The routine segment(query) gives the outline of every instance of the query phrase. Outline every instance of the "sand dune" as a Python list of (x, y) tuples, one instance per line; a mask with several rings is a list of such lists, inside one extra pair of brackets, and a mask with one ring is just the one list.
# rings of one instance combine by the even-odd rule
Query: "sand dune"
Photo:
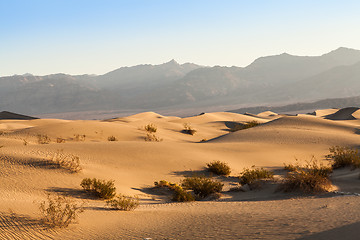
[(357, 118), (352, 115), (355, 113), (360, 109), (356, 107), (348, 107), (350, 108), (345, 108), (341, 109), (334, 113), (326, 116), (325, 118), (327, 119), (334, 120), (353, 120)]
[[(75, 121), (51, 119), (21, 120), (0, 120), (0, 203), (0, 238), (5, 239), (189, 239), (291, 239), (321, 235), (360, 221), (359, 196), (336, 197), (333, 192), (319, 198), (274, 191), (276, 186), (271, 184), (262, 190), (245, 192), (229, 192), (230, 187), (237, 184), (237, 177), (244, 167), (258, 166), (277, 170), (278, 177), (285, 173), (282, 169), (283, 163), (293, 163), (297, 157), (300, 161), (309, 160), (312, 155), (323, 162), (329, 147), (335, 145), (359, 146), (360, 142), (358, 132), (358, 120), (348, 121), (348, 116), (357, 116), (357, 109), (346, 110), (335, 112), (335, 121), (328, 118), (332, 110), (317, 111), (317, 116), (283, 116), (270, 112), (265, 112), (255, 116), (231, 113), (211, 113), (185, 118), (163, 116), (152, 112), (141, 113), (132, 116), (101, 121)], [(164, 179), (178, 183), (186, 174), (202, 174), (207, 163), (213, 160), (225, 161), (231, 166), (232, 174), (227, 178), (217, 178), (225, 182), (225, 191), (219, 200), (188, 203), (171, 203), (168, 197), (151, 190), (154, 182)], [(62, 230), (45, 230), (39, 219), (38, 203), (45, 199), (47, 193), (69, 194), (76, 201), (86, 200), (86, 211), (81, 215), (79, 223)], [(84, 177), (114, 180), (118, 193), (139, 195), (141, 206), (133, 212), (109, 211), (101, 200), (87, 199), (79, 185)], [(360, 193), (358, 181), (359, 171), (344, 169), (335, 172), (332, 178), (336, 188), (343, 192)], [(45, 163), (58, 154), (79, 156), (83, 170), (79, 173), (71, 173), (65, 169), (53, 168)], [(151, 123), (157, 126), (156, 135), (163, 140), (159, 142), (145, 142), (145, 125)], [(230, 133), (230, 128), (236, 123), (245, 123), (254, 120), (261, 122), (260, 126)], [(195, 135), (186, 134), (182, 131), (184, 122), (190, 124), (196, 131)], [(38, 134), (49, 136), (50, 144), (38, 144)], [(115, 136), (118, 141), (108, 141), (108, 136)], [(65, 139), (64, 143), (57, 143), (57, 138)]]
[(336, 113), (339, 109), (322, 109), (314, 111), (314, 115), (320, 117), (322, 117)]

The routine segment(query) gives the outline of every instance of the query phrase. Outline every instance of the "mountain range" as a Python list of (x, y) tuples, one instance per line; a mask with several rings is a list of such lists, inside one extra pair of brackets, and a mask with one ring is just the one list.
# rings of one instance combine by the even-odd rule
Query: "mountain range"
[(102, 75), (78, 75), (56, 74), (44, 76), (34, 76), (30, 74), (9, 76), (0, 78), (0, 110), (12, 111), (35, 115), (68, 112), (91, 111), (156, 111), (179, 112), (183, 109), (192, 109), (197, 112), (212, 110), (224, 110), (261, 105), (281, 105), (307, 101), (315, 101), (324, 99), (352, 97), (360, 95), (360, 50), (346, 48), (340, 48), (320, 56), (294, 56), (286, 53), (259, 58), (246, 67), (223, 67), (219, 66), (209, 67), (189, 63), (179, 64), (174, 60), (160, 65), (140, 65), (132, 67), (123, 67)]

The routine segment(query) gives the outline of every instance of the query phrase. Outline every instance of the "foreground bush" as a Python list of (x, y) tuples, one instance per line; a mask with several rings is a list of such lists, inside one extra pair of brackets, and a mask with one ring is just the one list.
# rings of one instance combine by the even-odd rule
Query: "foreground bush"
[(136, 209), (139, 205), (139, 199), (138, 197), (134, 197), (122, 195), (118, 195), (114, 198), (110, 200), (107, 201), (107, 205), (112, 207), (113, 209), (126, 211), (130, 211)]
[(185, 189), (192, 190), (194, 193), (197, 199), (202, 199), (207, 197), (215, 193), (219, 193), (221, 192), (224, 185), (220, 182), (213, 180), (210, 178), (205, 177), (201, 176), (198, 176), (194, 177), (188, 177), (182, 180), (181, 186), (185, 188)]
[(334, 146), (330, 148), (329, 147), (330, 154), (326, 156), (329, 159), (333, 160), (333, 162), (332, 166), (335, 170), (335, 168), (339, 168), (349, 166), (353, 168), (360, 168), (360, 156), (358, 150), (353, 149), (351, 148), (339, 146)]
[(84, 211), (82, 206), (78, 206), (74, 201), (69, 198), (59, 195), (51, 196), (49, 193), (46, 201), (41, 202), (39, 207), (40, 211), (43, 216), (43, 222), (50, 227), (67, 227), (71, 223), (77, 220), (79, 214)]
[(297, 166), (292, 164), (284, 164), (284, 170), (286, 170), (292, 172), (297, 170)]
[(239, 178), (242, 185), (247, 184), (251, 184), (259, 180), (264, 179), (272, 179), (274, 175), (275, 174), (271, 171), (266, 170), (262, 168), (252, 169), (245, 168), (240, 174)]
[(80, 186), (86, 191), (94, 193), (94, 194), (100, 198), (106, 199), (110, 199), (114, 197), (116, 194), (116, 188), (113, 180), (105, 181), (106, 180), (101, 180), (94, 178), (92, 179), (88, 178), (84, 178), (81, 183)]
[(281, 185), (280, 189), (287, 192), (292, 191), (299, 191), (305, 193), (319, 193), (328, 191), (331, 187), (331, 183), (329, 179), (332, 168), (318, 163), (317, 161), (313, 159), (304, 166), (302, 167), (298, 165), (295, 166), (296, 170), (291, 172), (287, 173), (283, 182)]
[(230, 168), (226, 162), (222, 162), (218, 160), (216, 161), (212, 161), (214, 162), (207, 163), (208, 170), (213, 173), (218, 175), (222, 175), (226, 176), (230, 174), (231, 173), (231, 169)]
[(183, 125), (184, 127), (183, 132), (187, 134), (194, 135), (197, 131), (191, 127), (192, 126), (188, 123), (184, 123)]
[(238, 124), (234, 126), (234, 127), (230, 129), (231, 132), (235, 132), (241, 130), (250, 128), (260, 125), (261, 123), (257, 121), (253, 120), (253, 121), (246, 122), (246, 123), (242, 125)]
[(173, 193), (172, 201), (181, 202), (194, 201), (195, 199), (192, 194), (183, 189), (182, 187), (177, 184), (171, 183), (164, 180), (160, 180), (162, 181), (156, 182), (154, 183), (155, 187), (164, 187), (170, 189)]

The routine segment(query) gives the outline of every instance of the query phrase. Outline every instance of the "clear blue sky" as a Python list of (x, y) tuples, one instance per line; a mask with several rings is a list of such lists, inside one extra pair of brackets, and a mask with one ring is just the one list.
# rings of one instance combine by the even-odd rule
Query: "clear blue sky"
[(174, 59), (180, 63), (189, 62), (211, 66), (215, 65), (230, 66), (246, 66), (258, 57), (286, 52), (295, 55), (320, 55), (342, 46), (351, 48), (360, 49), (360, 1), (355, 0), (192, 0), (0, 0), (0, 76), (29, 73), (40, 75), (62, 72), (72, 74), (102, 74), (120, 67), (142, 64), (160, 64)]

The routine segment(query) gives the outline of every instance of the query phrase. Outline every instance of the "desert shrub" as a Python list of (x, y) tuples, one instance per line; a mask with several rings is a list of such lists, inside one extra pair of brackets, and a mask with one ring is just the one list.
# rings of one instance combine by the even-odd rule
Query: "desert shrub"
[(23, 145), (26, 146), (28, 145), (28, 143), (26, 139), (23, 139)]
[(113, 180), (105, 181), (106, 180), (101, 180), (94, 178), (92, 179), (88, 178), (84, 178), (81, 183), (80, 186), (86, 191), (94, 193), (94, 194), (100, 198), (106, 199), (110, 199), (114, 197), (116, 194), (116, 188)]
[(59, 143), (65, 143), (65, 139), (58, 137), (57, 136), (56, 142)]
[(299, 191), (305, 193), (318, 193), (327, 191), (331, 187), (331, 183), (329, 179), (332, 168), (328, 166), (324, 166), (323, 164), (319, 163), (314, 159), (308, 162), (303, 166), (296, 165), (294, 171), (287, 173), (284, 180), (281, 185), (280, 189), (281, 189), (287, 192), (292, 191)]
[(284, 164), (284, 170), (286, 170), (292, 172), (297, 170), (297, 166), (292, 164)]
[(84, 133), (83, 135), (79, 134), (74, 134), (74, 138), (72, 138), (76, 141), (85, 141), (86, 136)]
[(108, 139), (108, 141), (118, 141), (118, 139), (114, 136), (109, 136)]
[(84, 211), (82, 206), (78, 206), (74, 201), (67, 197), (58, 195), (51, 196), (49, 193), (46, 201), (41, 202), (39, 207), (40, 211), (43, 216), (43, 222), (50, 227), (66, 227), (77, 219), (79, 214)]
[(194, 201), (195, 199), (193, 195), (187, 191), (185, 190), (180, 186), (176, 184), (171, 188), (174, 192), (172, 200), (175, 201), (179, 202), (183, 202)]
[(251, 184), (259, 180), (264, 179), (272, 179), (274, 174), (273, 172), (262, 168), (252, 169), (245, 168), (240, 174), (239, 178), (241, 184)]
[(242, 124), (237, 124), (229, 130), (232, 132), (235, 132), (241, 130), (250, 128), (260, 125), (261, 123), (255, 120), (247, 122), (246, 123), (241, 125)]
[(197, 199), (201, 199), (207, 197), (212, 194), (216, 193), (220, 193), (222, 191), (223, 185), (222, 183), (203, 176), (196, 176), (192, 177), (186, 177), (186, 178), (182, 180), (181, 186), (185, 189), (192, 190), (194, 193)]
[(360, 156), (358, 150), (346, 147), (338, 146), (334, 146), (329, 148), (330, 154), (326, 156), (329, 159), (333, 160), (332, 167), (335, 168), (339, 168), (349, 166), (353, 168), (360, 168)]
[(143, 128), (149, 133), (153, 133), (157, 132), (157, 126), (154, 124), (151, 123), (147, 125)]
[(197, 131), (194, 129), (192, 127), (189, 123), (184, 123), (183, 125), (184, 127), (183, 132), (187, 134), (194, 135)]
[(145, 141), (161, 142), (163, 140), (157, 136), (153, 133), (147, 133), (147, 135), (145, 137)]
[(80, 165), (80, 159), (78, 156), (71, 154), (64, 154), (60, 151), (58, 151), (58, 152), (54, 154), (51, 161), (57, 165), (58, 165), (58, 167), (66, 169), (71, 172), (73, 173), (77, 173), (81, 171), (82, 169), (82, 167)]
[(118, 194), (120, 195), (116, 195), (114, 198), (107, 201), (107, 205), (114, 209), (118, 210), (129, 211), (136, 209), (139, 205), (139, 198), (137, 197), (126, 196), (124, 195)]
[(173, 193), (172, 201), (181, 202), (194, 201), (195, 199), (192, 194), (185, 190), (180, 186), (177, 184), (172, 183), (164, 180), (162, 180), (158, 182), (154, 182), (155, 187), (165, 187), (171, 190)]
[(167, 187), (171, 188), (171, 187), (176, 184), (174, 184), (165, 180), (161, 180), (157, 182), (154, 182), (155, 187)]
[(47, 135), (39, 134), (37, 136), (38, 143), (41, 144), (48, 144), (52, 141), (51, 140)]
[(213, 173), (218, 175), (222, 175), (226, 176), (230, 174), (231, 173), (231, 169), (230, 168), (226, 162), (222, 162), (218, 160), (216, 161), (212, 161), (214, 162), (207, 163), (208, 170)]

